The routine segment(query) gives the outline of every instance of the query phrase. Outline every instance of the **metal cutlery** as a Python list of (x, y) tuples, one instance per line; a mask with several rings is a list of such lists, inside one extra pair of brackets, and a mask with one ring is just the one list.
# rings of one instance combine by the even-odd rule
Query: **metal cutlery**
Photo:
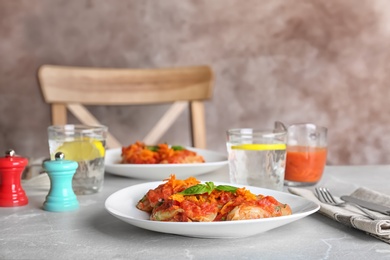
[(348, 204), (353, 206), (357, 208), (364, 213), (365, 213), (365, 215), (373, 220), (377, 220), (390, 219), (387, 217), (378, 217), (368, 210), (354, 203), (348, 202), (338, 202), (330, 192), (329, 189), (323, 187), (319, 187), (315, 189), (317, 196), (317, 198), (322, 202), (330, 205), (342, 207), (346, 206)]
[(382, 214), (389, 215), (390, 215), (390, 207), (385, 206), (371, 202), (359, 199), (354, 197), (348, 196), (342, 196), (340, 197), (343, 201), (351, 203), (356, 204), (367, 209), (382, 213)]

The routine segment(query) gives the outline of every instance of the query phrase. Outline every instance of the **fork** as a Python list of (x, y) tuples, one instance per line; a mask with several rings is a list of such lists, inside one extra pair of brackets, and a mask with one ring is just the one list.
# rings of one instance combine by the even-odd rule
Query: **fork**
[(333, 196), (330, 192), (329, 189), (322, 187), (315, 188), (315, 189), (317, 196), (318, 199), (322, 202), (330, 205), (342, 207), (346, 206), (347, 204), (355, 207), (362, 211), (368, 217), (373, 220), (379, 220), (384, 219), (384, 218), (376, 216), (368, 210), (358, 205), (353, 203), (341, 202), (337, 202)]

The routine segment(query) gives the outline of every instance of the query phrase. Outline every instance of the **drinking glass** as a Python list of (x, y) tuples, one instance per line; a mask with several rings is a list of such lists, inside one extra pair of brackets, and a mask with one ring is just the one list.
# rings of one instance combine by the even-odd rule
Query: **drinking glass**
[(58, 151), (64, 153), (65, 159), (75, 161), (78, 163), (78, 167), (72, 181), (72, 186), (74, 191), (77, 195), (98, 193), (102, 189), (104, 180), (104, 167), (105, 147), (107, 132), (107, 127), (102, 125), (98, 126), (76, 125), (54, 125), (48, 127), (48, 136), (49, 148), (51, 160), (54, 160), (55, 155)]
[(285, 186), (306, 186), (315, 185), (321, 178), (326, 164), (327, 152), (327, 128), (315, 125), (316, 124), (293, 124), (288, 127), (287, 154), (285, 177)]
[(230, 183), (255, 186), (260, 187), (277, 190), (283, 190), (285, 168), (286, 152), (286, 145), (287, 135), (286, 131), (259, 130), (248, 128), (241, 129), (232, 129), (227, 131), (227, 147), (229, 162)]

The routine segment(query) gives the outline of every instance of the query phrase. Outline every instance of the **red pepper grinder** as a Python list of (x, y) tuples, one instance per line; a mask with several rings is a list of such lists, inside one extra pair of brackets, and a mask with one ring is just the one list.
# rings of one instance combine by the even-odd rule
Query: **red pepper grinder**
[(0, 158), (0, 207), (10, 207), (23, 206), (28, 204), (28, 199), (21, 185), (21, 177), (24, 169), (28, 163), (27, 159), (16, 155), (14, 150), (7, 150), (5, 156)]

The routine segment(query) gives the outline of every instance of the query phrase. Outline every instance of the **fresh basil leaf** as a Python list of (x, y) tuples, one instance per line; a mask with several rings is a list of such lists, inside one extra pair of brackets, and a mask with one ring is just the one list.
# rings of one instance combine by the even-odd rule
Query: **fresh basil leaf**
[(182, 146), (171, 146), (171, 150), (172, 149), (175, 151), (185, 150), (186, 149)]
[(203, 194), (207, 192), (209, 195), (214, 190), (225, 191), (234, 193), (239, 188), (232, 186), (226, 185), (222, 185), (214, 186), (216, 185), (212, 182), (207, 182), (204, 184), (198, 184), (188, 188), (178, 193), (181, 194), (186, 195), (190, 195)]
[(215, 186), (213, 182), (207, 182), (205, 183), (208, 188), (208, 194), (210, 194), (215, 188)]
[(151, 151), (155, 152), (160, 148), (157, 146), (146, 146), (147, 149)]
[(233, 186), (225, 185), (218, 185), (218, 186), (214, 188), (221, 191), (233, 192), (232, 193), (236, 192), (238, 188)]
[(188, 195), (202, 194), (210, 191), (208, 186), (204, 184), (199, 184), (195, 185), (186, 189), (179, 193), (179, 194)]

